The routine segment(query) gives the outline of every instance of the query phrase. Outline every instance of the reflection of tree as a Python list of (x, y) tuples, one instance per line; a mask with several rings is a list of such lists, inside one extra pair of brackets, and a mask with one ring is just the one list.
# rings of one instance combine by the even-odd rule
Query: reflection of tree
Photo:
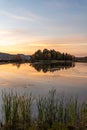
[(60, 62), (56, 63), (45, 64), (37, 63), (31, 63), (30, 65), (35, 68), (38, 72), (43, 71), (45, 73), (49, 71), (50, 72), (58, 71), (59, 70), (63, 69), (67, 69), (75, 66), (75, 63), (73, 62)]
[(22, 63), (16, 62), (11, 65), (16, 66), (18, 67), (16, 68), (20, 68), (21, 64)]

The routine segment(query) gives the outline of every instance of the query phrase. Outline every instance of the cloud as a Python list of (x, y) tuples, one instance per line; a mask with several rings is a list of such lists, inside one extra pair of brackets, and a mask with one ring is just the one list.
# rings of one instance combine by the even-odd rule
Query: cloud
[(25, 16), (20, 16), (16, 14), (9, 12), (5, 11), (1, 11), (0, 14), (8, 17), (11, 18), (18, 20), (29, 21), (29, 22), (37, 20), (33, 17), (31, 16), (29, 17), (28, 15), (27, 17)]
[(3, 29), (1, 30), (0, 31), (0, 45), (2, 46), (11, 45), (23, 43), (30, 43), (28, 44), (32, 43), (36, 43), (39, 42), (39, 44), (41, 40), (42, 41), (47, 37), (42, 36), (38, 36), (34, 34), (36, 33), (31, 30), (25, 29)]
[(2, 10), (0, 11), (0, 15), (5, 16), (6, 18), (6, 16), (12, 19), (23, 21), (30, 22), (45, 22), (50, 20), (41, 16), (39, 16), (24, 9), (16, 9), (16, 11), (12, 11)]
[(19, 43), (24, 43), (22, 44), (26, 43), (30, 45), (31, 43), (31, 45), (34, 44), (41, 45), (39, 44), (43, 45), (46, 44), (44, 45), (54, 44), (52, 45), (56, 44), (55, 45), (59, 44), (63, 45), (61, 44), (73, 44), (71, 43), (76, 44), (87, 44), (87, 37), (86, 35), (78, 34), (72, 34), (74, 35), (70, 34), (63, 35), (60, 37), (56, 37), (42, 36), (36, 35), (36, 33), (32, 31), (34, 30), (22, 29), (18, 28), (16, 29), (9, 29), (5, 30), (7, 29), (0, 30), (0, 44), (3, 45), (10, 44), (8, 45)]
[(24, 29), (11, 29), (7, 30), (0, 30), (0, 50), (1, 52), (16, 53), (20, 53), (31, 54), (35, 52), (35, 51), (39, 49), (43, 49), (45, 48), (58, 50), (62, 52), (65, 52), (70, 53), (76, 55), (87, 55), (87, 37), (85, 36), (83, 36), (76, 34), (72, 36), (73, 35), (66, 35), (66, 37), (58, 38), (53, 38), (37, 36), (30, 33), (28, 30)]

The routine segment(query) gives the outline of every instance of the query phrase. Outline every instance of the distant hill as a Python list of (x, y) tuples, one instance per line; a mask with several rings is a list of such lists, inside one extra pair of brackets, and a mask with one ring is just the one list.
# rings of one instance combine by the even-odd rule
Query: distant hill
[(87, 56), (85, 57), (77, 57), (76, 56), (75, 61), (80, 62), (87, 62)]
[(0, 53), (0, 61), (5, 61), (12, 60), (13, 59), (15, 55), (13, 55), (5, 53)]
[(4, 53), (0, 53), (0, 62), (4, 62), (13, 61), (29, 61), (30, 59), (30, 55), (18, 54), (13, 55), (13, 54)]

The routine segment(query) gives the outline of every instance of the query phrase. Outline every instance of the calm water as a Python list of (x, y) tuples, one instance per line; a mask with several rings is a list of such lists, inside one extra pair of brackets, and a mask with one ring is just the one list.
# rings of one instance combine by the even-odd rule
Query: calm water
[(78, 95), (81, 101), (82, 100), (87, 100), (87, 63), (76, 63), (71, 65), (67, 65), (65, 68), (64, 65), (62, 65), (58, 64), (57, 66), (53, 65), (43, 65), (45, 66), (39, 65), (32, 65), (25, 63), (27, 64), (6, 64), (0, 65), (0, 92), (4, 89), (9, 90), (9, 88), (20, 92), (20, 93), (25, 92), (31, 92), (35, 95), (42, 95), (47, 94), (47, 92), (51, 89), (55, 88), (56, 89), (58, 93), (63, 93), (69, 95)]

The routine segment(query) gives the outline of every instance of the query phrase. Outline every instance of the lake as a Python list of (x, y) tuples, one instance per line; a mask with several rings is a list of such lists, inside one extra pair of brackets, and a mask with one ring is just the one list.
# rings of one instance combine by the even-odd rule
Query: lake
[(43, 95), (47, 94), (49, 90), (54, 89), (56, 89), (58, 93), (62, 93), (69, 96), (70, 95), (77, 95), (81, 101), (87, 100), (87, 63), (75, 63), (67, 65), (64, 66), (64, 64), (50, 65), (42, 65), (26, 63), (22, 64), (15, 63), (13, 64), (0, 64), (0, 95), (1, 97), (1, 92), (4, 88), (7, 92), (10, 89), (14, 90), (12, 91), (17, 91), (21, 93), (26, 92), (32, 92), (35, 96), (39, 95)]

